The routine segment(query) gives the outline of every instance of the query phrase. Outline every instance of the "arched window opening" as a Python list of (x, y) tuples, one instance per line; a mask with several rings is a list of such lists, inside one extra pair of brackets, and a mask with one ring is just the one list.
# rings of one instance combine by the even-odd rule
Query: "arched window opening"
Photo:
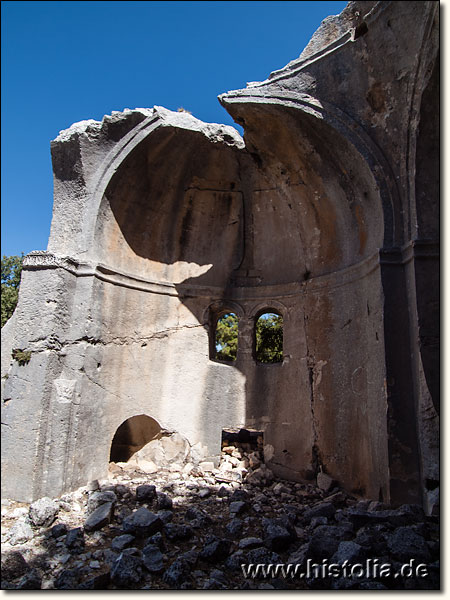
[(257, 362), (268, 364), (279, 363), (283, 361), (283, 319), (280, 314), (272, 312), (267, 312), (260, 315), (256, 322), (255, 329), (255, 339), (256, 345), (255, 352)]
[(112, 441), (110, 456), (110, 462), (127, 462), (133, 454), (141, 449), (149, 442), (159, 436), (161, 432), (161, 428), (155, 419), (143, 414), (128, 419), (120, 425), (116, 432)]
[(222, 315), (217, 321), (215, 331), (215, 336), (214, 340), (215, 346), (215, 359), (220, 361), (231, 362), (235, 361), (237, 357), (238, 339), (238, 318), (236, 314), (231, 312)]

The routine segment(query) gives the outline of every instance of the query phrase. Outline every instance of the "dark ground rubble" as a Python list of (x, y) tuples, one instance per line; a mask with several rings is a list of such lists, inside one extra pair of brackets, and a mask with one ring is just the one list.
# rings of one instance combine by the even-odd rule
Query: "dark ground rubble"
[[(262, 453), (245, 445), (224, 448), (222, 468), (207, 472), (198, 467), (178, 470), (169, 467), (152, 474), (141, 472), (136, 466), (111, 464), (109, 480), (96, 482), (53, 501), (44, 498), (31, 505), (2, 500), (2, 589), (235, 589), (440, 589), (439, 517), (426, 517), (417, 505), (406, 505), (393, 509), (380, 503), (357, 499), (339, 489), (326, 477), (319, 477), (319, 486), (275, 479), (269, 470), (260, 464)], [(320, 565), (325, 558), (330, 563), (364, 563), (368, 559), (379, 559), (378, 564), (389, 563), (396, 572), (403, 563), (425, 564), (427, 576), (362, 578), (306, 577), (245, 578), (240, 564), (276, 563), (305, 563), (309, 558)], [(248, 482), (233, 481), (223, 464), (230, 460), (226, 457), (235, 457), (240, 466), (245, 461)]]

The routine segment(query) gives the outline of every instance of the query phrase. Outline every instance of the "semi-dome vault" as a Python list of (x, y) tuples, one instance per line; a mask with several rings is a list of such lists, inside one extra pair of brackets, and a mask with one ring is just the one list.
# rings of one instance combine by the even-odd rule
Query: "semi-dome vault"
[[(438, 2), (350, 2), (342, 14), (325, 20), (301, 56), (266, 80), (220, 96), (219, 101), (245, 130), (243, 139), (232, 127), (203, 123), (187, 113), (174, 113), (163, 108), (137, 109), (74, 125), (52, 142), (55, 200), (48, 250), (26, 256), (18, 307), (3, 331), (3, 468), (3, 495), (24, 501), (60, 494), (105, 475), (115, 434), (124, 423), (154, 423), (206, 446), (210, 457), (218, 455), (223, 427), (258, 428), (275, 451), (269, 465), (277, 475), (294, 480), (313, 479), (321, 469), (355, 494), (396, 503), (427, 501), (437, 482), (439, 389), (438, 190), (439, 131)], [(258, 363), (254, 350), (255, 323), (260, 314), (274, 311), (283, 321), (283, 361), (275, 364)], [(219, 362), (211, 351), (217, 319), (230, 312), (238, 318), (238, 351), (233, 363)], [(27, 365), (10, 359), (13, 348), (32, 352)]]

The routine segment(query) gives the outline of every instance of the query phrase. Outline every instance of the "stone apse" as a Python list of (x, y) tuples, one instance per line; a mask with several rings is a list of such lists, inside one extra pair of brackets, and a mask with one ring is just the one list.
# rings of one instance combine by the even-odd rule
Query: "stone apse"
[[(222, 428), (246, 427), (264, 431), (264, 442), (274, 448), (268, 465), (280, 478), (311, 481), (321, 469), (354, 494), (391, 503), (427, 502), (438, 486), (439, 339), (439, 122), (438, 2), (350, 2), (341, 14), (324, 21), (300, 57), (262, 81), (218, 97), (220, 102), (244, 130), (243, 138), (231, 127), (201, 122), (189, 114), (160, 108), (127, 110), (104, 117), (103, 122), (83, 121), (60, 133), (51, 146), (54, 175), (54, 210), (48, 249), (25, 257), (18, 308), (3, 329), (2, 495), (23, 501), (58, 495), (106, 475), (114, 434), (127, 419), (144, 414), (159, 428), (182, 433), (192, 444), (202, 443), (209, 458), (220, 454)], [(255, 321), (261, 313), (273, 311), (283, 316), (283, 362), (263, 365), (255, 360)], [(216, 321), (230, 311), (239, 317), (237, 360), (230, 364), (215, 359), (214, 340)], [(16, 348), (28, 353), (29, 361), (11, 358)]]

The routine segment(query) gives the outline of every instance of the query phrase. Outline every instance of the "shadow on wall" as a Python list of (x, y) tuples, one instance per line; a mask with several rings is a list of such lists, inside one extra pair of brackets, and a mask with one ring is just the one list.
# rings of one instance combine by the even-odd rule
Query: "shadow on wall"
[[(267, 312), (286, 292), (282, 286), (298, 286), (309, 280), (347, 268), (374, 255), (383, 244), (384, 221), (378, 186), (367, 164), (354, 147), (329, 125), (295, 109), (277, 106), (244, 107), (247, 150), (223, 144), (214, 144), (199, 132), (166, 128), (156, 130), (129, 154), (112, 178), (105, 192), (96, 229), (96, 252), (100, 261), (119, 271), (152, 281), (174, 284), (180, 301), (208, 331), (221, 314), (205, 316), (213, 303), (222, 302), (231, 313), (234, 299), (252, 320), (255, 303), (253, 290), (258, 289), (261, 312)], [(325, 360), (329, 370), (333, 369), (335, 353), (343, 351), (336, 342), (323, 335), (315, 343), (317, 357), (308, 357), (299, 342), (290, 346), (288, 359), (276, 365), (259, 364), (250, 353), (238, 356), (234, 365), (245, 377), (246, 426), (260, 428), (270, 420), (276, 421), (275, 430), (287, 458), (297, 452), (299, 425), (308, 430), (304, 436), (305, 456), (312, 453), (311, 435), (310, 384), (301, 361)], [(332, 330), (331, 315), (321, 312), (318, 302), (311, 308), (306, 307), (305, 295), (299, 294), (289, 310), (297, 315), (290, 324), (288, 311), (280, 310), (287, 339), (294, 339), (300, 326), (307, 338), (314, 324)], [(218, 406), (227, 376), (223, 371), (216, 385), (211, 384), (203, 411), (210, 422), (216, 418), (210, 411), (211, 399)], [(367, 339), (362, 335), (351, 342), (354, 356), (367, 354)], [(308, 327), (296, 317), (308, 310), (315, 311)], [(270, 286), (279, 286), (280, 296), (273, 297)], [(349, 422), (338, 435), (347, 435), (352, 426)], [(339, 410), (338, 402), (332, 397), (332, 412)], [(217, 379), (218, 369), (210, 368), (210, 377)], [(246, 337), (254, 336), (255, 321)], [(301, 417), (295, 407), (303, 403)], [(381, 430), (387, 424), (379, 422), (376, 427)], [(188, 355), (183, 364), (190, 368)], [(362, 440), (367, 432), (358, 433)]]

